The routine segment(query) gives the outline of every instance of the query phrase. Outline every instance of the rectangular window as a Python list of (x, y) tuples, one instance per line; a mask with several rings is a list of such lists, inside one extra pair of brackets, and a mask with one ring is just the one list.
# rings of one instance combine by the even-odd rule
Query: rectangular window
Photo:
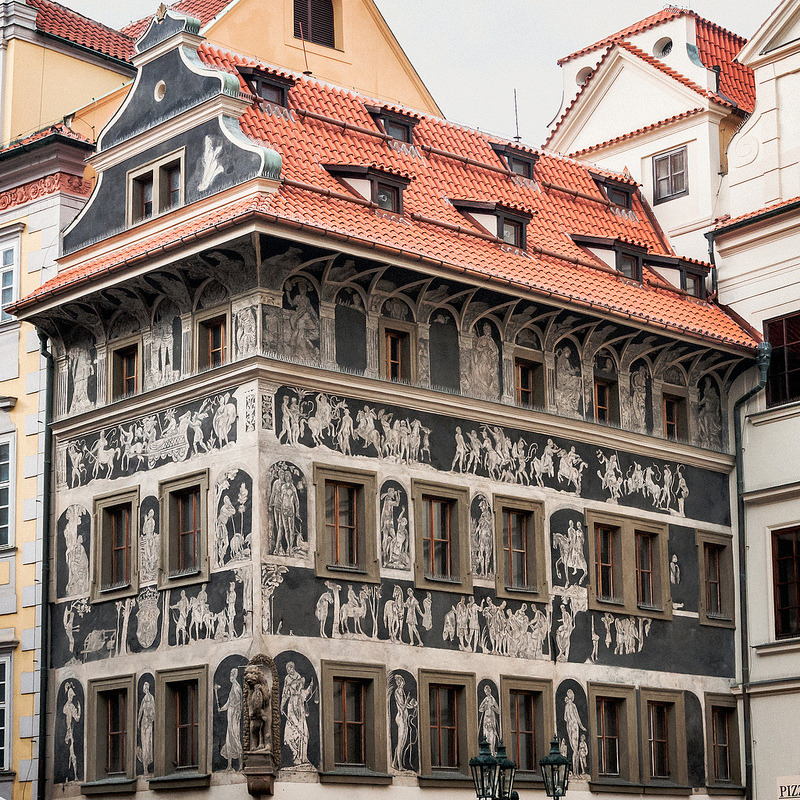
[(458, 770), (462, 759), (459, 749), (459, 696), (461, 689), (450, 685), (432, 684), (429, 687), (430, 761), (432, 770)]
[(162, 544), (162, 555), (160, 575), (160, 585), (179, 585), (200, 582), (208, 578), (208, 538), (207, 509), (208, 475), (204, 472), (162, 483), (160, 489)]
[(617, 252), (616, 265), (617, 270), (623, 275), (633, 280), (642, 281), (642, 265), (640, 257), (633, 254)]
[(334, 3), (330, 0), (293, 0), (294, 20), (294, 37), (322, 46), (332, 48), (336, 48)]
[(800, 312), (767, 321), (764, 326), (766, 340), (773, 346), (767, 388), (767, 406), (774, 406), (800, 399)]
[(653, 607), (655, 594), (654, 579), (654, 537), (650, 533), (635, 532), (636, 556), (637, 602), (640, 607)]
[(422, 499), (424, 508), (423, 525), (422, 531), (424, 560), (426, 574), (429, 578), (450, 580), (453, 574), (452, 544), (454, 500), (425, 496)]
[(224, 365), (227, 361), (227, 314), (223, 314), (200, 320), (197, 324), (197, 346), (198, 350), (197, 365), (199, 369), (206, 369)]
[(127, 736), (126, 710), (127, 706), (127, 692), (124, 688), (102, 693), (101, 697), (104, 704), (104, 713), (106, 720), (105, 732), (106, 736), (106, 764), (105, 769), (107, 777), (116, 777), (126, 774), (128, 741)]
[(504, 509), (503, 516), (503, 542), (504, 564), (510, 588), (524, 589), (530, 587), (535, 587), (535, 576), (533, 567), (534, 553), (529, 530), (531, 523), (531, 513), (510, 509)]
[(152, 173), (147, 174), (134, 180), (134, 221), (138, 222), (149, 219), (153, 214), (153, 196), (154, 182)]
[(616, 385), (611, 381), (599, 379), (595, 379), (594, 386), (594, 401), (595, 421), (603, 423), (609, 423), (616, 422)]
[(739, 787), (741, 783), (741, 771), (739, 757), (739, 743), (737, 705), (736, 699), (730, 695), (720, 694), (706, 694), (705, 699), (706, 734), (708, 761), (707, 782), (709, 786), (722, 787)]
[(6, 311), (7, 306), (16, 301), (18, 294), (19, 271), (18, 264), (18, 243), (6, 241), (0, 245), (0, 322), (12, 321), (13, 317)]
[(549, 681), (503, 675), (500, 680), (501, 724), (509, 756), (518, 766), (518, 778), (522, 780), (540, 782), (539, 759), (547, 753), (549, 744), (548, 733), (553, 729), (554, 721), (550, 700), (552, 696), (552, 685)]
[(626, 209), (630, 209), (632, 204), (632, 197), (631, 192), (622, 188), (606, 183), (605, 186), (606, 195), (611, 203)]
[(115, 349), (112, 358), (112, 399), (117, 400), (132, 396), (138, 392), (139, 380), (138, 374), (139, 358), (139, 342)]
[(102, 589), (116, 588), (127, 585), (130, 581), (131, 573), (131, 505), (128, 503), (104, 509), (104, 514), (110, 542), (110, 570), (104, 577), (108, 582), (103, 584)]
[(687, 174), (686, 165), (687, 151), (685, 146), (673, 151), (653, 157), (654, 203), (662, 202), (688, 193)]
[(408, 143), (412, 142), (411, 126), (389, 119), (383, 118), (382, 123), (386, 134), (396, 140)]
[(12, 484), (13, 477), (12, 470), (12, 441), (0, 442), (0, 547), (10, 546), (11, 542), (11, 517), (13, 497)]
[(617, 698), (598, 697), (596, 703), (597, 732), (598, 774), (605, 777), (612, 776), (617, 778), (620, 774), (620, 728), (619, 721), (621, 700)]
[(383, 182), (373, 181), (372, 201), (381, 209), (397, 213), (401, 213), (401, 190), (398, 186), (394, 186)]
[(533, 179), (533, 163), (531, 160), (511, 155), (507, 156), (509, 170), (514, 173), (528, 179)]
[(618, 600), (617, 591), (619, 564), (620, 529), (605, 525), (597, 525), (595, 529), (595, 541), (596, 557), (595, 561), (597, 594), (599, 599), (612, 602)]
[(775, 630), (777, 639), (800, 636), (800, 528), (792, 528), (774, 532), (772, 546), (774, 594), (775, 620)]
[(679, 396), (663, 394), (663, 416), (664, 434), (665, 438), (672, 440), (687, 440), (688, 434), (686, 415), (686, 403), (685, 398)]
[(589, 683), (589, 731), (587, 735), (590, 751), (591, 780), (600, 784), (607, 783), (617, 787), (623, 782), (639, 784), (639, 752), (636, 691), (634, 687), (617, 684), (595, 684)]
[(642, 777), (646, 783), (666, 781), (684, 786), (688, 783), (686, 733), (683, 692), (679, 691), (647, 689), (640, 689), (642, 721), (643, 742), (646, 752), (643, 756), (645, 766)]
[(515, 358), (516, 389), (516, 401), (518, 405), (527, 408), (544, 407), (543, 367), (541, 363), (521, 358)]
[(362, 767), (366, 766), (366, 742), (365, 731), (366, 699), (367, 687), (366, 682), (357, 679), (333, 678), (333, 711), (335, 766), (351, 766)]
[(723, 615), (722, 572), (722, 555), (725, 549), (718, 544), (706, 543), (704, 545), (706, 612), (709, 617), (719, 617)]
[(184, 204), (183, 151), (162, 157), (157, 161), (131, 171), (127, 175), (128, 198), (127, 205), (127, 220), (129, 225), (140, 223), (178, 207)]
[(374, 474), (357, 470), (333, 468), (314, 465), (314, 481), (316, 488), (317, 535), (316, 566), (318, 575), (341, 579), (344, 573), (359, 573), (359, 580), (377, 581), (379, 576), (377, 553), (377, 525), (375, 509), (376, 479)]
[(13, 683), (12, 661), (10, 656), (0, 656), (0, 769), (11, 770), (11, 724), (13, 718), (11, 712), (11, 690)]
[(176, 771), (185, 770), (197, 771), (199, 764), (199, 721), (198, 688), (196, 679), (169, 684), (168, 688), (173, 708), (171, 709), (174, 721), (173, 734), (174, 738), (171, 743), (171, 749), (174, 753), (174, 765)]
[(509, 694), (510, 716), (509, 720), (510, 742), (509, 756), (516, 763), (519, 771), (534, 772), (537, 766), (536, 751), (536, 727), (534, 709), (537, 695), (529, 691), (511, 690)]
[(670, 773), (669, 720), (670, 704), (652, 701), (647, 703), (648, 725), (648, 736), (650, 777), (669, 779)]
[(684, 273), (683, 279), (684, 281), (684, 290), (691, 296), (701, 298), (704, 296), (704, 287), (703, 278), (698, 275)]
[(94, 579), (92, 583), (92, 601), (103, 601), (135, 594), (138, 589), (136, 554), (138, 502), (138, 490), (98, 497), (94, 504), (95, 521), (94, 554)]
[(161, 190), (162, 194), (161, 203), (161, 210), (164, 211), (177, 207), (181, 204), (182, 185), (181, 176), (181, 163), (178, 161), (161, 168), (162, 177), (161, 184)]
[(523, 226), (521, 222), (506, 218), (501, 219), (501, 228), (500, 235), (504, 243), (520, 248), (523, 246)]
[(712, 710), (712, 720), (711, 718), (714, 775), (715, 781), (731, 781), (730, 725), (731, 709), (715, 707)]
[(271, 103), (282, 106), (286, 105), (285, 97), (286, 91), (284, 87), (276, 85), (261, 80), (257, 82), (257, 94), (263, 99)]
[(544, 562), (544, 514), (542, 504), (514, 497), (494, 496), (494, 511), (496, 535), (495, 551), (498, 555), (496, 574), (496, 590), (499, 597), (525, 597), (530, 600), (531, 593), (537, 595), (537, 600), (545, 600), (547, 593), (546, 566)]
[[(131, 783), (135, 781), (133, 772), (134, 758), (133, 747), (135, 722), (133, 715), (135, 692), (135, 678), (131, 675), (90, 681), (88, 687), (86, 723), (89, 745), (88, 749), (87, 778), (89, 782), (113, 779), (117, 781), (128, 779)], [(131, 790), (129, 784), (123, 784), (127, 790)]]

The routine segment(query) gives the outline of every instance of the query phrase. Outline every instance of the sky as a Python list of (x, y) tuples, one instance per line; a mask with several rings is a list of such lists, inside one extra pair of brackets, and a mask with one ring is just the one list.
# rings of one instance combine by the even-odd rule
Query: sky
[[(557, 59), (675, 3), (609, 0), (376, 0), (378, 7), (445, 116), (450, 120), (511, 138), (516, 132), (514, 93), (516, 89), (519, 130), (523, 142), (536, 147), (545, 140), (548, 126), (560, 108), (563, 83)], [(702, 16), (742, 36), (750, 37), (776, 6), (777, 0), (693, 0), (690, 7)], [(116, 28), (156, 10), (159, 0), (60, 0), (64, 5)]]

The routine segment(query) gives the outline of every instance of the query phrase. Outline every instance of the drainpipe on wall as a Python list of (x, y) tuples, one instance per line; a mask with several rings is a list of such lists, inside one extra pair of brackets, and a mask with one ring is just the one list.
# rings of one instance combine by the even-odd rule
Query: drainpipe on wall
[(53, 356), (48, 347), (47, 335), (37, 329), (40, 345), (40, 352), (46, 363), (43, 463), (42, 500), (41, 591), (40, 634), (40, 660), (38, 759), (37, 797), (41, 800), (45, 800), (47, 776), (46, 769), (46, 751), (48, 695), (49, 647), (49, 590), (50, 556), (49, 552), (51, 511), (52, 433), (51, 427), (54, 366)]
[(717, 267), (715, 261), (715, 250), (714, 246), (715, 236), (715, 231), (711, 231), (704, 234), (704, 235), (708, 242), (709, 261), (712, 266), (712, 270), (711, 274), (712, 278), (712, 294), (717, 298), (718, 286), (718, 278)]
[(737, 491), (737, 517), (739, 568), (740, 616), (740, 641), (742, 670), (741, 685), (742, 692), (745, 762), (745, 772), (744, 779), (746, 800), (753, 800), (753, 768), (751, 711), (749, 690), (750, 686), (750, 670), (748, 620), (746, 560), (746, 543), (743, 462), (742, 431), (742, 409), (745, 403), (762, 390), (766, 384), (772, 348), (768, 342), (760, 342), (757, 351), (756, 364), (760, 371), (759, 383), (734, 402), (734, 424)]

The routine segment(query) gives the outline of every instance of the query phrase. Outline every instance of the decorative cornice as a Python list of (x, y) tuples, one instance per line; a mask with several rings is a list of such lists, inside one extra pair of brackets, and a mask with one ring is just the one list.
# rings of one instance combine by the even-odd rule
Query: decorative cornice
[(0, 211), (32, 201), (48, 195), (63, 192), (82, 197), (88, 197), (91, 192), (92, 186), (91, 182), (77, 176), (59, 172), (0, 193)]

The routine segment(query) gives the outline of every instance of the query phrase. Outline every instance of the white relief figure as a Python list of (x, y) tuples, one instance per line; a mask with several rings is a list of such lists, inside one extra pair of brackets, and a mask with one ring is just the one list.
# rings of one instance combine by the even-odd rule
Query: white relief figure
[(145, 778), (150, 775), (154, 759), (154, 725), (156, 713), (154, 698), (152, 694), (149, 680), (145, 680), (143, 686), (143, 695), (141, 699), (137, 716), (137, 723), (139, 731), (139, 744), (137, 748), (137, 758), (142, 764)]
[[(559, 448), (555, 444), (552, 439), (548, 438), (547, 442), (540, 456), (533, 455), (538, 452), (538, 444), (534, 443), (529, 447), (530, 467), (530, 479), (531, 483), (535, 482), (537, 486), (544, 487), (543, 477), (547, 476), (552, 479), (554, 476), (554, 457), (559, 452)], [(524, 439), (522, 443), (524, 447)]]
[(559, 457), (559, 465), (557, 474), (559, 487), (561, 486), (562, 481), (566, 481), (568, 488), (571, 483), (576, 494), (580, 495), (581, 491), (582, 472), (588, 466), (577, 453), (574, 446), (571, 446), (569, 452), (562, 448), (558, 450), (557, 454)]
[(592, 663), (596, 663), (598, 657), (599, 637), (595, 630), (595, 621), (593, 615), (591, 618), (591, 632), (592, 650), (590, 660)]
[(678, 505), (678, 514), (681, 516), (685, 516), (685, 503), (689, 495), (689, 488), (687, 483), (683, 474), (683, 465), (678, 465), (676, 469), (676, 474), (677, 486), (675, 491)]
[(162, 385), (172, 380), (175, 372), (174, 364), (172, 318), (166, 314), (160, 314), (152, 329), (152, 341), (151, 354), (150, 377), (154, 386)]
[(402, 590), (399, 586), (395, 584), (392, 597), (385, 602), (383, 616), (384, 624), (388, 631), (390, 641), (397, 643), (402, 641), (402, 630), (405, 611), (405, 605), (403, 599)]
[(90, 408), (92, 404), (88, 394), (88, 383), (95, 370), (89, 347), (79, 346), (72, 350), (70, 361), (70, 368), (73, 385), (73, 391), (68, 414), (78, 414)]
[(580, 740), (578, 748), (578, 756), (580, 772), (577, 774), (584, 775), (588, 775), (588, 745), (586, 740), (586, 736), (583, 732), (580, 736)]
[[(566, 534), (558, 532), (552, 533), (553, 543), (553, 548), (559, 550), (559, 555), (554, 564), (556, 574), (559, 578), (563, 567), (565, 585), (569, 586), (574, 583), (578, 585), (582, 584), (589, 572), (584, 553), (584, 533), (581, 522), (574, 523), (571, 519)], [(570, 578), (570, 574), (577, 577), (574, 581)], [(581, 573), (579, 578), (577, 573)]]
[[(353, 635), (364, 636), (363, 623), (366, 617), (368, 609), (368, 603), (367, 601), (368, 591), (365, 587), (357, 595), (351, 583), (347, 589), (347, 598), (346, 602), (342, 603), (340, 609), (339, 628), (341, 635), (355, 634)], [(353, 622), (353, 630), (351, 631), (349, 625), (351, 619)]]
[(231, 394), (227, 392), (220, 397), (218, 406), (213, 418), (212, 425), (213, 430), (216, 435), (220, 447), (226, 446), (229, 442), (229, 437), (232, 429), (235, 424), (237, 416), (236, 408), (235, 404), (231, 402)]
[(451, 466), (451, 471), (456, 471), (456, 466), (458, 472), (465, 472), (465, 462), (468, 457), (468, 448), (462, 432), (461, 427), (457, 426), (455, 436), (455, 454)]
[(65, 735), (65, 744), (68, 749), (67, 781), (69, 781), (69, 774), (72, 773), (72, 780), (78, 780), (78, 763), (75, 748), (75, 726), (81, 719), (82, 712), (79, 700), (77, 700), (75, 690), (72, 681), (68, 681), (66, 685), (66, 693), (67, 699), (62, 709), (65, 719), (66, 732)]
[(431, 630), (433, 625), (432, 614), (432, 599), (431, 592), (428, 591), (423, 601), (423, 615), (422, 622), (423, 628), (427, 631)]
[(605, 647), (610, 649), (612, 638), (611, 627), (614, 622), (614, 616), (607, 611), (601, 618), (605, 629)]
[[(136, 603), (135, 598), (126, 598), (115, 603), (117, 615), (117, 644), (116, 655), (127, 655), (127, 650), (128, 631), (130, 615)], [(122, 621), (120, 626), (120, 617)]]
[(669, 567), (669, 573), (670, 583), (674, 585), (679, 585), (681, 580), (681, 569), (678, 560), (677, 554), (672, 554)]
[(408, 544), (408, 520), (406, 514), (406, 510), (402, 509), (398, 518), (397, 525), (397, 529), (389, 549), (389, 562), (386, 566), (393, 566), (399, 569), (408, 569), (410, 565), (410, 560)]
[(488, 745), (492, 756), (496, 755), (498, 742), (500, 737), (499, 730), (499, 721), (500, 711), (499, 706), (492, 693), (490, 688), (487, 684), (484, 688), (484, 696), (479, 706), (479, 713), (481, 728), (481, 735)]
[(301, 532), (300, 502), (298, 492), (292, 477), (292, 472), (288, 466), (277, 464), (270, 470), (275, 476), (271, 486), (268, 504), (269, 516), (269, 537), (272, 555), (303, 555), (307, 550), (307, 544)]
[(631, 414), (632, 428), (637, 431), (642, 432), (646, 431), (646, 400), (648, 372), (646, 367), (643, 365), (631, 373)]
[(346, 403), (340, 407), (340, 420), (336, 435), (336, 441), (339, 451), (344, 455), (352, 455), (350, 442), (355, 438), (352, 417)]
[(573, 773), (576, 777), (585, 773), (581, 770), (579, 749), (580, 741), (580, 733), (586, 731), (586, 728), (580, 719), (580, 715), (574, 700), (574, 690), (568, 689), (566, 693), (564, 709), (564, 720), (566, 727), (567, 735), (572, 755), (572, 769)]
[(189, 629), (189, 621), (191, 606), (191, 601), (187, 598), (185, 590), (182, 589), (178, 600), (176, 604), (170, 606), (170, 609), (176, 612), (174, 617), (176, 625), (176, 645), (188, 644), (190, 640)]
[[(413, 743), (416, 739), (416, 718), (417, 700), (406, 693), (405, 686), (405, 678), (401, 675), (395, 673), (393, 695), (396, 711), (394, 716), (397, 739), (392, 755), (392, 768), (399, 771), (413, 771), (412, 757), (413, 753)], [(387, 691), (392, 692), (391, 679)]]
[(101, 477), (110, 478), (117, 460), (121, 454), (119, 448), (113, 446), (109, 446), (111, 431), (100, 431), (97, 441), (88, 449), (88, 455), (94, 463), (92, 474), (93, 478), (97, 479)]
[(602, 472), (598, 469), (597, 474), (601, 481), (602, 488), (608, 491), (612, 502), (617, 502), (623, 494), (624, 485), (624, 481), (622, 473), (620, 469), (618, 457), (616, 453), (612, 453), (608, 458), (602, 451), (597, 450), (597, 459), (604, 468)]
[(479, 512), (479, 517), (471, 519), (473, 531), (472, 539), (473, 563), (473, 569), (476, 577), (486, 578), (490, 576), (494, 568), (493, 548), (494, 536), (492, 511), (488, 501), (484, 496), (479, 496), (478, 500)]
[(215, 701), (219, 712), (226, 712), (226, 735), (220, 751), (221, 756), (227, 760), (227, 771), (233, 771), (233, 762), (238, 760), (240, 767), (242, 763), (243, 749), (241, 735), (242, 703), (242, 690), (239, 684), (237, 667), (230, 670), (230, 688), (226, 702), (220, 706), (218, 693), (220, 688), (219, 684), (214, 684)]
[(87, 452), (84, 443), (81, 439), (80, 442), (76, 441), (69, 442), (66, 449), (70, 464), (69, 488), (75, 488), (81, 484), (86, 475), (86, 466), (83, 462)]
[(466, 610), (467, 638), (467, 649), (472, 652), (477, 652), (480, 639), (480, 606), (477, 605), (473, 596), (469, 596), (467, 603)]
[(275, 634), (280, 631), (274, 628), (273, 597), (274, 593), (277, 588), (283, 581), (283, 576), (288, 570), (286, 566), (271, 564), (262, 564), (261, 579), (262, 613), (262, 632), (265, 634)]
[(390, 486), (383, 494), (381, 498), (380, 526), (384, 565), (388, 567), (403, 568), (392, 563), (390, 556), (393, 543), (396, 536), (395, 511), (399, 505), (401, 500), (400, 492), (397, 488)]
[(88, 512), (80, 506), (72, 505), (65, 511), (66, 521), (64, 529), (66, 563), (68, 576), (65, 591), (67, 595), (86, 594), (89, 589), (89, 560), (84, 546), (83, 535), (78, 533), (83, 518)]
[(580, 369), (574, 366), (571, 359), (570, 347), (564, 346), (555, 350), (556, 362), (555, 368), (556, 374), (555, 398), (558, 415), (576, 417), (579, 413), (582, 382)]
[(312, 679), (307, 680), (296, 670), (294, 662), (287, 662), (287, 673), (284, 682), (280, 709), (285, 718), (284, 742), (290, 748), (292, 756), (292, 766), (298, 767), (310, 765), (307, 754), (309, 738), (307, 719), (309, 715), (309, 707), (314, 691), (314, 684)]
[(423, 644), (421, 637), (418, 630), (418, 617), (422, 615), (422, 610), (411, 588), (408, 588), (406, 592), (407, 596), (405, 603), (406, 615), (405, 613), (406, 625), (409, 638), (409, 644), (413, 645), (422, 646)]
[[(320, 329), (319, 316), (308, 294), (309, 287), (306, 281), (300, 277), (292, 281), (287, 281), (286, 287), (288, 302), (292, 309), (288, 314), (287, 337), (287, 344), (291, 354), (301, 359), (316, 360), (319, 354), (319, 333)], [(296, 289), (294, 296), (288, 296), (292, 288)]]
[(492, 328), (488, 322), (484, 322), (481, 333), (475, 340), (472, 363), (472, 391), (475, 396), (497, 399), (499, 395), (499, 352), (498, 347), (492, 335)]
[(236, 321), (236, 340), (237, 354), (240, 359), (255, 353), (257, 342), (257, 325), (255, 311), (252, 307), (246, 307), (236, 312), (235, 323)]
[(356, 415), (356, 423), (355, 436), (362, 440), (362, 445), (364, 449), (375, 448), (376, 454), (380, 456), (382, 451), (380, 434), (376, 428), (375, 424), (377, 417), (377, 413), (366, 404)]
[(220, 162), (220, 155), (222, 151), (222, 145), (214, 146), (213, 142), (210, 136), (206, 135), (204, 138), (204, 149), (202, 159), (202, 171), (201, 178), (197, 186), (197, 191), (203, 192), (210, 188), (216, 177), (224, 171), (224, 168)]
[(335, 583), (332, 581), (328, 580), (323, 583), (329, 591), (332, 602), (332, 622), (331, 637), (338, 638), (341, 633), (341, 602), (340, 593), (342, 588), (341, 584)]
[(145, 583), (157, 580), (159, 562), (159, 539), (156, 527), (155, 511), (151, 507), (148, 511), (142, 524), (141, 537), (140, 564), (140, 582)]
[(637, 618), (631, 617), (614, 617), (614, 627), (616, 639), (614, 650), (614, 655), (629, 655), (641, 651), (651, 626), (651, 620), (641, 617)]
[(560, 662), (565, 662), (569, 660), (569, 656), (572, 632), (574, 631), (576, 610), (571, 607), (571, 598), (563, 596), (561, 608), (561, 618), (560, 623), (555, 635), (558, 651), (556, 660)]
[(706, 376), (703, 383), (703, 391), (698, 407), (698, 433), (701, 446), (711, 449), (718, 449), (721, 445), (722, 430), (720, 408), (720, 397), (712, 379)]

